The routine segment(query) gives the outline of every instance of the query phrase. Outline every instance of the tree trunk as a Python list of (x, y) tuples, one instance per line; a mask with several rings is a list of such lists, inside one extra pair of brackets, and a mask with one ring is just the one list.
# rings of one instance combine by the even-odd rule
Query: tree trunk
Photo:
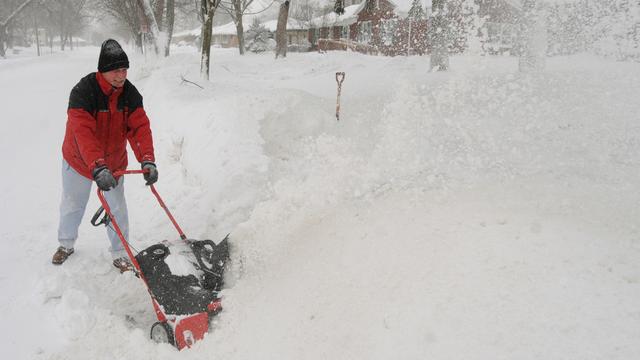
[(287, 36), (286, 31), (288, 19), (289, 5), (291, 1), (287, 0), (280, 6), (278, 19), (276, 33), (276, 60), (279, 56), (286, 57), (287, 49)]
[(166, 17), (166, 38), (165, 53), (165, 57), (168, 57), (170, 53), (170, 48), (173, 31), (175, 16), (175, 0), (167, 0)]
[(37, 52), (37, 56), (41, 56), (40, 49), (39, 33), (38, 28), (39, 28), (37, 20), (37, 16), (38, 15), (34, 14), (34, 23), (35, 35)]
[(149, 0), (139, 0), (145, 17), (146, 18), (153, 37), (154, 50), (156, 54), (159, 54), (159, 50), (162, 45), (164, 45), (160, 43), (160, 37), (161, 37), (157, 22), (155, 17), (151, 6)]
[(34, 0), (26, 0), (3, 21), (0, 21), (0, 56), (5, 58), (5, 42), (9, 47), (10, 43), (10, 38), (7, 38), (7, 31), (8, 27), (11, 22), (19, 13), (23, 11), (26, 6)]
[(62, 10), (59, 13), (59, 27), (60, 47), (60, 51), (64, 51), (65, 42), (64, 39), (65, 32), (64, 29), (64, 16), (65, 12), (66, 11)]
[(201, 10), (203, 14), (204, 20), (202, 32), (202, 40), (201, 63), (201, 77), (209, 81), (210, 65), (211, 43), (214, 11), (215, 11), (213, 0), (201, 0)]
[(13, 27), (9, 25), (8, 25), (6, 29), (6, 38), (7, 48), (10, 49), (14, 47), (13, 39), (14, 39)]
[(158, 28), (163, 31), (163, 16), (165, 4), (165, 0), (156, 0), (154, 12), (154, 16), (156, 20)]
[(431, 53), (431, 70), (446, 71), (449, 67), (448, 41), (449, 39), (449, 26), (448, 21), (445, 15), (445, 0), (432, 0), (432, 6), (433, 12), (431, 22), (432, 22), (431, 31), (432, 46)]
[(235, 15), (239, 51), (240, 55), (244, 55), (245, 51), (245, 45), (244, 47), (245, 41), (244, 36), (243, 21), (242, 0), (234, 0), (233, 3)]
[(5, 57), (5, 46), (6, 28), (7, 27), (2, 24), (0, 24), (0, 57)]
[(521, 27), (521, 31), (522, 53), (519, 60), (519, 70), (522, 72), (538, 72), (544, 70), (547, 44), (547, 37), (545, 20), (546, 16), (542, 7), (541, 2), (534, 0), (525, 0), (523, 4), (523, 17)]

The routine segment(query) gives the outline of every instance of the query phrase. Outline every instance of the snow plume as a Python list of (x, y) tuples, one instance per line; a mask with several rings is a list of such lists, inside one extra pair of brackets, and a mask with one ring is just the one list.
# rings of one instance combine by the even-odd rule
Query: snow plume
[[(635, 271), (622, 239), (618, 250), (608, 248), (615, 227), (634, 217), (614, 210), (626, 196), (606, 185), (618, 181), (630, 189), (639, 176), (623, 179), (629, 167), (607, 161), (616, 154), (640, 151), (632, 140), (634, 128), (633, 97), (640, 90), (627, 78), (629, 67), (596, 75), (591, 70), (599, 61), (575, 58), (579, 65), (551, 61), (549, 73), (535, 76), (517, 74), (510, 59), (496, 60), (501, 64), (488, 70), (479, 65), (455, 58), (453, 74), (413, 73), (411, 60), (389, 59), (384, 67), (408, 75), (371, 82), (343, 98), (344, 112), (340, 122), (332, 121), (332, 101), (298, 90), (287, 89), (268, 99), (273, 112), (267, 112), (260, 129), (269, 163), (269, 196), (254, 208), (250, 218), (236, 229), (240, 277), (225, 293), (227, 310), (211, 343), (218, 353), (247, 359), (260, 352), (272, 358), (483, 358), (553, 358), (557, 352), (583, 356), (613, 352), (614, 343), (631, 344), (635, 320), (624, 320), (633, 313), (636, 288), (624, 279)], [(614, 310), (595, 300), (600, 287), (612, 288), (623, 287), (622, 307)], [(592, 268), (620, 262), (616, 275), (586, 275)], [(600, 337), (610, 329), (621, 328), (622, 337), (613, 342)], [(607, 86), (605, 101), (600, 87), (605, 76), (627, 92)], [(233, 345), (236, 334), (242, 334), (242, 341), (252, 343), (253, 351)], [(614, 123), (601, 121), (613, 109), (608, 101), (616, 102)], [(597, 318), (606, 319), (603, 327), (589, 325)], [(379, 86), (392, 92), (370, 93)], [(357, 84), (357, 69), (348, 80)], [(608, 293), (606, 303), (618, 296)]]
[[(612, 132), (611, 127), (631, 125), (632, 95), (618, 92), (610, 97), (621, 96), (618, 111), (625, 114), (615, 126), (601, 121), (608, 111), (596, 91), (589, 93), (567, 90), (582, 87), (597, 89), (599, 78), (585, 78), (587, 70), (577, 68), (560, 76), (554, 73), (531, 76), (508, 72), (460, 72), (449, 75), (401, 77), (386, 85), (394, 90), (391, 97), (361, 104), (349, 98), (344, 121), (334, 124), (326, 122), (330, 102), (321, 100), (300, 91), (289, 91), (278, 94), (289, 101), (287, 108), (275, 99), (269, 100), (274, 109), (287, 109), (269, 114), (261, 123), (261, 135), (265, 141), (264, 148), (269, 159), (270, 196), (255, 207), (250, 220), (242, 225), (239, 236), (245, 259), (244, 270), (257, 275), (284, 258), (275, 254), (294, 254), (289, 249), (301, 240), (285, 229), (296, 232), (321, 220), (343, 204), (355, 201), (371, 201), (388, 193), (411, 191), (441, 191), (445, 194), (475, 184), (489, 182), (507, 183), (531, 178), (552, 181), (580, 174), (596, 181), (612, 181), (617, 178), (614, 171), (607, 171), (609, 158), (621, 156), (624, 152), (640, 150), (628, 148), (632, 134)], [(608, 74), (625, 83), (624, 71)], [(602, 104), (593, 108), (586, 104)], [(583, 139), (591, 139), (587, 146)]]

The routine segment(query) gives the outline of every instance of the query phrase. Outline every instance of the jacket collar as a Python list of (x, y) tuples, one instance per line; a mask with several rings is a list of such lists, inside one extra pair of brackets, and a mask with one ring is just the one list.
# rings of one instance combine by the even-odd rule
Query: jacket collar
[(100, 87), (102, 91), (105, 95), (110, 96), (114, 94), (118, 94), (122, 92), (123, 88), (115, 88), (110, 84), (108, 83), (104, 77), (101, 72), (96, 72), (96, 78)]

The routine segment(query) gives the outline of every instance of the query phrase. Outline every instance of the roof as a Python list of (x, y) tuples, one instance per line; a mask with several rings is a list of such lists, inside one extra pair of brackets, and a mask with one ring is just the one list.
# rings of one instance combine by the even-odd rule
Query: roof
[(522, 0), (503, 0), (504, 2), (518, 10), (522, 10)]
[[(308, 28), (309, 27), (305, 26), (303, 22), (293, 18), (288, 18), (287, 25), (287, 30), (307, 30)], [(277, 23), (278, 21), (279, 20), (276, 19), (268, 21), (262, 23), (262, 25), (266, 27), (269, 31), (275, 32), (277, 27)]]
[[(511, 6), (516, 9), (521, 11), (523, 10), (523, 6), (524, 0), (503, 0), (505, 3)], [(577, 1), (579, 0), (548, 0), (543, 3), (543, 5), (555, 4), (572, 3), (578, 2)]]
[(335, 12), (331, 12), (322, 16), (314, 18), (310, 22), (310, 27), (317, 27), (340, 26), (349, 25), (356, 22), (358, 13), (364, 8), (366, 1), (363, 1), (359, 4), (352, 5), (344, 8), (345, 12), (341, 15), (337, 15)]
[[(390, 2), (395, 5), (396, 5), (396, 12), (406, 15), (409, 11), (411, 8), (413, 1), (414, 0), (387, 0)], [(421, 0), (422, 5), (424, 10), (430, 9), (432, 6), (432, 1), (430, 0)]]
[[(212, 32), (213, 35), (237, 35), (237, 31), (235, 23), (233, 21), (222, 25), (213, 27)], [(307, 27), (301, 21), (289, 17), (287, 25), (287, 30), (307, 30)], [(189, 35), (198, 37), (201, 33), (201, 27), (198, 27), (192, 30), (181, 31), (172, 35), (174, 37), (180, 37)], [(275, 32), (277, 25), (277, 20), (272, 20), (261, 23), (264, 26), (270, 31)], [(245, 20), (244, 25), (244, 30), (247, 31), (250, 26)]]
[(212, 33), (214, 35), (237, 35), (237, 31), (235, 23), (232, 21), (226, 24), (214, 27), (213, 26)]
[[(310, 21), (310, 27), (322, 27), (343, 26), (352, 24), (357, 22), (358, 15), (364, 8), (366, 4), (366, 0), (364, 0), (357, 4), (346, 7), (343, 15), (338, 15), (334, 12), (315, 18)], [(401, 17), (406, 17), (414, 0), (385, 0), (393, 7), (396, 14)], [(431, 8), (431, 0), (421, 0), (427, 2), (423, 5), (423, 9), (426, 11)], [(509, 0), (512, 1), (520, 1), (518, 0)]]
[(201, 28), (199, 26), (198, 28), (191, 30), (187, 30), (179, 32), (173, 33), (172, 36), (175, 37), (189, 36), (190, 35), (195, 36), (199, 36), (201, 32)]

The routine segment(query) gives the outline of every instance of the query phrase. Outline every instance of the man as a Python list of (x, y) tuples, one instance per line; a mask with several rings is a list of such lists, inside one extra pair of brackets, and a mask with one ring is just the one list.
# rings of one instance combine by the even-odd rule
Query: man
[[(141, 163), (142, 169), (147, 171), (144, 175), (147, 186), (156, 183), (158, 176), (155, 161), (152, 137), (149, 120), (143, 108), (142, 97), (134, 86), (126, 79), (129, 66), (128, 57), (116, 40), (108, 39), (102, 44), (98, 64), (98, 71), (85, 76), (71, 91), (68, 108), (68, 117), (63, 145), (62, 180), (63, 185), (58, 234), (59, 246), (52, 259), (52, 264), (61, 265), (73, 253), (78, 231), (91, 192), (92, 180), (102, 190), (114, 216), (125, 238), (128, 239), (128, 215), (124, 194), (124, 177), (114, 178), (114, 172), (127, 169), (127, 157), (126, 144), (128, 140), (137, 160)], [(133, 269), (120, 240), (112, 228), (108, 227), (107, 234), (111, 244), (110, 251), (113, 258), (113, 265), (122, 272)]]

